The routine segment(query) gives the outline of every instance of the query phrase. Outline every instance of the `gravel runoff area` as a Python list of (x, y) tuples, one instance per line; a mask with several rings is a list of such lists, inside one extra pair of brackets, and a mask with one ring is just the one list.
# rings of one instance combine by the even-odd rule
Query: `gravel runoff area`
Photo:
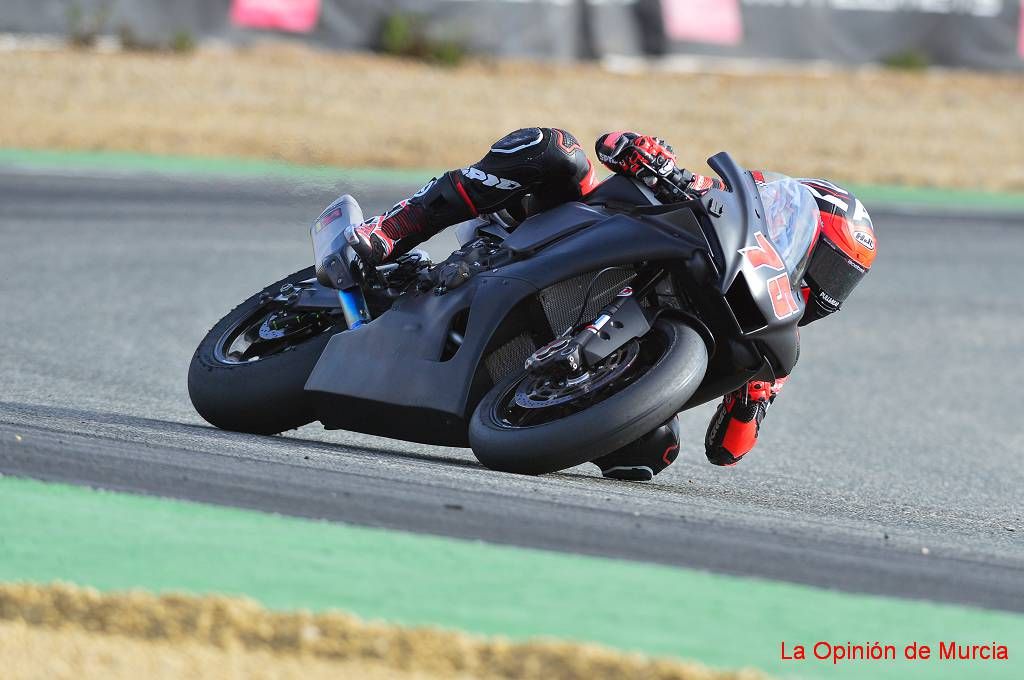
[(0, 88), (5, 94), (0, 113), (0, 148), (107, 150), (270, 159), (317, 165), (431, 168), (456, 167), (475, 161), (496, 137), (516, 127), (539, 125), (562, 126), (574, 132), (587, 146), (604, 130), (627, 128), (658, 134), (673, 142), (684, 163), (697, 170), (704, 159), (721, 149), (732, 151), (746, 166), (861, 183), (1024, 191), (1024, 80), (1020, 76), (948, 71), (900, 72), (883, 70), (732, 73), (668, 73), (653, 67), (637, 74), (613, 73), (599, 66), (477, 61), (452, 69), (375, 56), (319, 52), (294, 46), (268, 45), (236, 51), (204, 49), (187, 56), (150, 53), (101, 53), (82, 51), (17, 51), (0, 53)]
[(169, 678), (219, 679), (233, 677), (317, 680), (348, 677), (372, 680), (468, 680), (485, 677), (494, 680), (615, 680), (637, 678), (652, 680), (759, 680), (766, 676), (751, 670), (725, 672), (672, 660), (656, 660), (585, 644), (541, 640), (519, 643), (497, 638), (486, 639), (457, 632), (369, 623), (343, 613), (271, 612), (249, 599), (218, 596), (154, 595), (143, 592), (105, 593), (69, 585), (0, 584), (0, 666), (8, 680), (39, 678), (105, 678), (111, 680), (145, 677), (154, 680)]

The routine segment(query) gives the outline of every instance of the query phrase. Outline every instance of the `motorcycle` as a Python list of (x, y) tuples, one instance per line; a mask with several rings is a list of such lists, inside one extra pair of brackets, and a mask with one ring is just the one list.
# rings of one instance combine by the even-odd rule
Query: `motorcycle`
[(569, 202), (514, 223), (506, 213), (483, 216), (457, 227), (461, 247), (439, 264), (416, 250), (378, 268), (363, 267), (345, 240), (344, 229), (363, 220), (357, 201), (346, 194), (332, 204), (311, 227), (315, 264), (270, 285), (235, 308), (209, 331), (193, 355), (188, 377), (189, 397), (200, 416), (220, 428), (269, 436), (319, 420), (323, 426), (428, 444), (471, 448), (480, 462), (493, 470), (540, 475), (591, 461), (640, 437), (683, 410), (722, 396), (753, 379), (789, 374), (799, 354), (797, 326), (805, 304), (798, 291), (819, 227), (814, 199), (803, 185), (787, 177), (758, 187), (751, 176), (724, 151), (707, 160), (728, 188), (676, 203), (661, 203), (642, 181), (613, 175), (579, 202)]

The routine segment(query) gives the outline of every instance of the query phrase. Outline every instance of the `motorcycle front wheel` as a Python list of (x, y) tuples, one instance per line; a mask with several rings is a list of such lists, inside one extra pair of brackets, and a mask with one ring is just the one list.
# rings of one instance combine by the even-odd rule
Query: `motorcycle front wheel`
[(584, 379), (551, 378), (520, 372), (494, 386), (479, 403), (470, 422), (469, 438), (474, 453), (480, 462), (493, 470), (532, 475), (548, 473), (582, 464), (624, 446), (664, 423), (680, 410), (700, 385), (708, 366), (707, 347), (699, 334), (684, 322), (662, 316), (645, 336), (630, 341), (590, 370)]

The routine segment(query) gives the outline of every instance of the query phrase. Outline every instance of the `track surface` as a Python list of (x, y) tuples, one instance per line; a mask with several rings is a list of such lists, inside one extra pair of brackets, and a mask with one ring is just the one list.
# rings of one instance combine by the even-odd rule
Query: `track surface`
[[(4, 328), (0, 336), (0, 472), (378, 526), (711, 569), (857, 591), (924, 598), (1024, 611), (1024, 461), (1019, 409), (1021, 314), (1018, 255), (1024, 248), (1024, 227), (1010, 218), (976, 222), (874, 212), (882, 251), (875, 269), (839, 318), (804, 329), (802, 363), (766, 421), (759, 448), (737, 469), (717, 469), (704, 462), (701, 442), (712, 405), (682, 414), (685, 441), (679, 462), (648, 485), (603, 481), (591, 465), (535, 479), (488, 472), (466, 450), (437, 448), (309, 427), (282, 437), (255, 437), (214, 430), (197, 418), (188, 400), (184, 379), (193, 349), (209, 326), (253, 290), (309, 263), (307, 223), (337, 193), (333, 187), (314, 184), (143, 176), (62, 176), (0, 170), (0, 295)], [(368, 212), (384, 208), (411, 187), (352, 187)]]

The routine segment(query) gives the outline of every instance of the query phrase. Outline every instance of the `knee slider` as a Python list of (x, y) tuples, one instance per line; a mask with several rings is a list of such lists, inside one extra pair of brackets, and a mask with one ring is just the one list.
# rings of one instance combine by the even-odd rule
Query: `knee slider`
[(420, 205), (424, 209), (427, 221), (431, 228), (435, 230), (443, 228), (470, 218), (477, 214), (477, 208), (464, 189), (460, 192), (461, 181), (459, 171), (449, 171), (439, 178), (435, 178), (412, 197), (411, 202)]
[(678, 456), (680, 435), (677, 418), (673, 416), (671, 420), (647, 434), (615, 451), (592, 461), (601, 469), (604, 477), (633, 481), (648, 481), (673, 463)]

